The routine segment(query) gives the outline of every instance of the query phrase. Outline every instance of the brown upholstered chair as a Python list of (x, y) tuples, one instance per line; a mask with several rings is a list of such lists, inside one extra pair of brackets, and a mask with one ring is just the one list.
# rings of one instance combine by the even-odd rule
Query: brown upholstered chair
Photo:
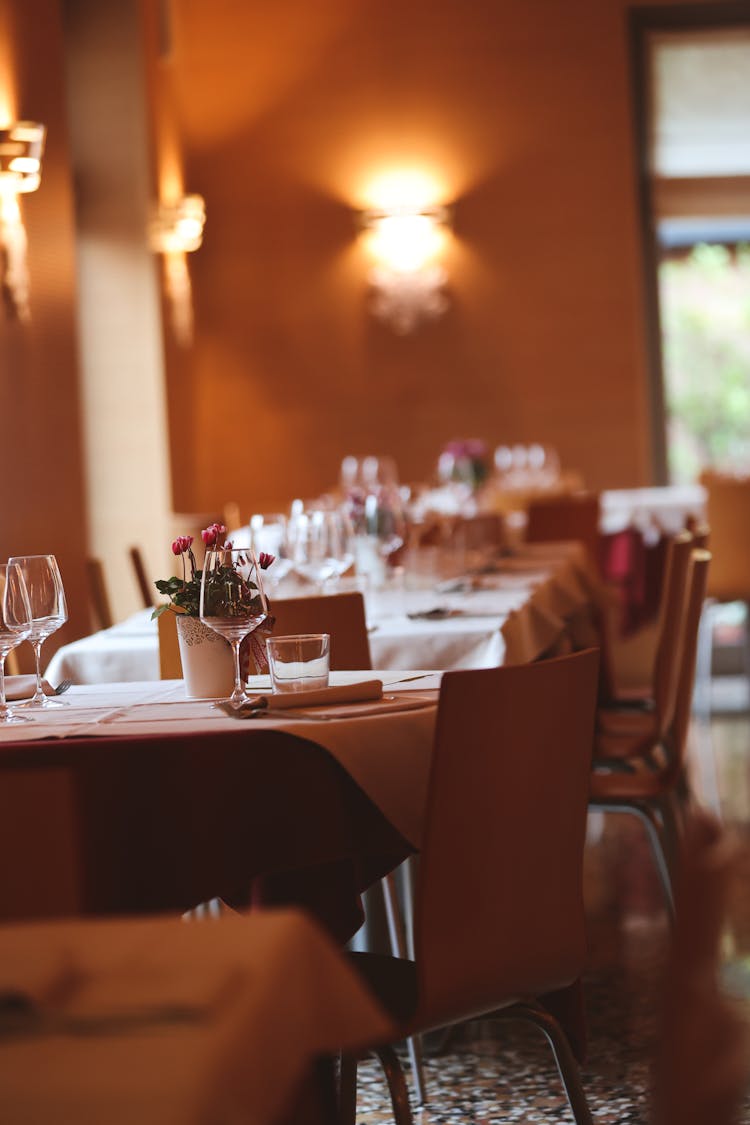
[(721, 602), (740, 601), (750, 602), (750, 477), (736, 477), (705, 470), (700, 479), (707, 492), (707, 520), (710, 528), (712, 561), (706, 596)]
[(274, 599), (271, 605), (271, 612), (275, 620), (273, 632), (277, 636), (296, 634), (325, 632), (331, 634), (331, 670), (364, 670), (372, 668), (363, 596), (358, 592), (323, 596), (316, 596), (286, 599)]
[(171, 611), (166, 611), (157, 618), (159, 654), (160, 679), (179, 679), (183, 678), (183, 672), (180, 655), (176, 621), (178, 616)]
[[(590, 801), (592, 806), (608, 811), (629, 813), (638, 816), (646, 827), (669, 914), (674, 915), (671, 869), (679, 849), (680, 822), (689, 798), (686, 769), (687, 739), (694, 685), (699, 626), (704, 603), (710, 552), (692, 549), (687, 582), (688, 592), (680, 663), (672, 718), (667, 730), (645, 736), (634, 734), (626, 762), (599, 762), (592, 773)], [(655, 749), (662, 752), (658, 759), (654, 755)]]
[[(583, 1050), (581, 1030), (572, 1014), (579, 1000), (578, 982), (585, 963), (586, 945), (582, 894), (582, 865), (599, 654), (591, 650), (549, 661), (494, 669), (445, 673), (442, 681), (425, 828), (416, 896), (415, 960), (353, 953), (352, 962), (396, 1020), (403, 1036), (481, 1016), (529, 1021), (541, 1028), (551, 1043), (576, 1122), (591, 1123), (575, 1062)], [(394, 1053), (381, 1045), (374, 1047), (386, 1067), (398, 1124), (411, 1121), (405, 1084)], [(356, 1061), (345, 1058), (342, 1070), (342, 1120), (353, 1119), (356, 1096)]]

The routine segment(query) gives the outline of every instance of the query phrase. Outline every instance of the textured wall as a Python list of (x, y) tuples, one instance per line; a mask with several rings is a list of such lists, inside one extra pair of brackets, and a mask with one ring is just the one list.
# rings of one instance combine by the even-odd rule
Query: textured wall
[[(543, 3), (403, 0), (287, 0), (274, 6), (218, 0), (210, 6), (174, 0), (173, 51), (168, 64), (184, 147), (186, 187), (206, 195), (208, 216), (204, 247), (192, 257), (197, 331), (195, 351), (169, 357), (170, 412), (181, 438), (173, 446), (178, 506), (210, 508), (233, 496), (246, 508), (267, 506), (295, 494), (312, 495), (336, 479), (339, 460), (346, 452), (393, 452), (406, 480), (426, 476), (442, 443), (454, 436), (482, 435), (492, 442), (541, 440), (559, 447), (565, 466), (580, 469), (592, 486), (635, 485), (649, 479), (641, 289), (625, 6), (622, 0), (547, 0)], [(402, 339), (368, 315), (364, 255), (357, 237), (354, 209), (365, 199), (368, 179), (392, 166), (426, 167), (444, 183), (443, 199), (455, 206), (455, 234), (449, 253), (451, 308), (443, 318)]]

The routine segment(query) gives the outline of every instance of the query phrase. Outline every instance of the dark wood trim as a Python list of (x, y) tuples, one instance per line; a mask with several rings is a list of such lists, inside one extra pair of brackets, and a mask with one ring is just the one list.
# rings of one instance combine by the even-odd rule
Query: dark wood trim
[(750, 25), (750, 0), (723, 0), (723, 2), (635, 7), (630, 9), (628, 15), (629, 56), (636, 155), (637, 192), (642, 246), (644, 309), (647, 359), (651, 470), (653, 483), (666, 484), (668, 479), (665, 397), (662, 356), (658, 277), (659, 256), (654, 219), (653, 191), (649, 165), (648, 135), (650, 95), (646, 54), (646, 40), (648, 32), (660, 30), (677, 30)]

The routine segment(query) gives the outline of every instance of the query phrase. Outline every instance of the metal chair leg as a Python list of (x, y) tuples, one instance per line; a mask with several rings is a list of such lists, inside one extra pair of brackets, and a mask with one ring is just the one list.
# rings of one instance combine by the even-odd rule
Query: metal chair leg
[(502, 1019), (518, 1019), (531, 1023), (544, 1033), (552, 1049), (558, 1070), (572, 1114), (577, 1125), (593, 1125), (591, 1116), (577, 1065), (567, 1038), (557, 1020), (545, 1009), (538, 1005), (530, 1004), (518, 1004), (506, 1010), (493, 1014), (493, 1018)]
[(645, 827), (664, 897), (670, 925), (674, 924), (675, 912), (671, 877), (660, 829), (655, 813), (649, 806), (635, 801), (629, 802), (605, 802), (593, 801), (591, 806), (612, 812), (629, 813), (639, 818)]
[[(407, 940), (411, 948), (409, 952), (413, 955), (413, 936), (405, 930), (404, 922), (399, 902), (394, 876), (390, 873), (381, 879), (392, 955), (404, 960), (407, 956)], [(413, 1078), (417, 1104), (421, 1106), (426, 1102), (421, 1037), (413, 1036), (407, 1039), (407, 1046)], [(410, 895), (411, 887), (407, 886), (406, 894)]]

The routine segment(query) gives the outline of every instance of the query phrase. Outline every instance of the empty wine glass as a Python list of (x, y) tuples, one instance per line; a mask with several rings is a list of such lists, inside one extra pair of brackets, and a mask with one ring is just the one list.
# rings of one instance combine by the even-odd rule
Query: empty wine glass
[(31, 699), (24, 702), (24, 706), (45, 708), (65, 705), (65, 701), (45, 695), (42, 684), (40, 652), (43, 642), (67, 621), (67, 610), (61, 575), (54, 555), (13, 556), (8, 562), (19, 568), (27, 590), (31, 616), (31, 630), (28, 638), (32, 646), (35, 658), (36, 684), (35, 692)]
[(0, 564), (0, 723), (6, 724), (30, 721), (30, 716), (20, 716), (7, 705), (5, 693), (5, 679), (4, 666), (8, 653), (31, 634), (31, 612), (26, 588), (19, 567), (13, 564)]
[[(275, 561), (270, 572), (271, 581), (275, 587), (290, 571), (293, 565), (288, 543), (287, 526), (287, 517), (281, 513), (257, 514), (251, 516), (249, 525), (250, 533), (250, 545), (258, 557), (262, 552), (275, 556)], [(268, 584), (268, 575), (265, 580)]]
[(289, 547), (293, 567), (298, 574), (316, 584), (322, 592), (326, 582), (341, 576), (351, 565), (354, 559), (352, 540), (352, 528), (344, 513), (337, 511), (314, 510), (304, 511), (290, 517), (288, 528)]
[(261, 570), (252, 549), (227, 549), (209, 550), (206, 554), (201, 580), (200, 605), (200, 617), (204, 624), (225, 638), (232, 648), (235, 680), (233, 692), (228, 701), (234, 707), (239, 707), (248, 700), (240, 670), (240, 646), (245, 637), (261, 625), (268, 615), (268, 608), (261, 577)]

